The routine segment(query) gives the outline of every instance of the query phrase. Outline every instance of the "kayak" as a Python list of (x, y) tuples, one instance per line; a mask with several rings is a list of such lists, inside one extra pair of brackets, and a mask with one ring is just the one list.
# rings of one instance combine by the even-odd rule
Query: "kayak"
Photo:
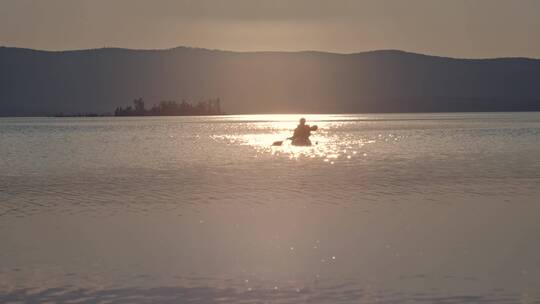
[(312, 144), (310, 140), (306, 138), (299, 138), (297, 139), (293, 139), (292, 141), (292, 145), (297, 146), (311, 146)]
[[(289, 137), (291, 138), (287, 138), (287, 140), (292, 140), (292, 145), (295, 146), (312, 146), (312, 144), (308, 137), (299, 137), (295, 138), (293, 137)], [(284, 141), (277, 141), (272, 144), (272, 146), (280, 146), (282, 145)], [(310, 131), (315, 131), (319, 128), (315, 125), (310, 127), (309, 126)], [(309, 132), (308, 131), (307, 136), (309, 136)]]

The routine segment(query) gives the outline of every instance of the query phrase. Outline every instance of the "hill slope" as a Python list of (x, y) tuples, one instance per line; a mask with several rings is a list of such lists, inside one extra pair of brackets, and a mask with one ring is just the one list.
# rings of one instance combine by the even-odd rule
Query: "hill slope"
[(76, 51), (53, 52), (1, 47), (0, 52), (0, 116), (17, 115), (49, 115), (54, 113), (99, 112), (111, 112), (118, 106), (124, 106), (141, 95), (149, 103), (167, 99), (184, 99), (195, 100), (220, 97), (227, 113), (308, 113), (460, 111), (517, 111), (540, 110), (540, 60), (520, 58), (487, 59), (477, 60), (436, 57), (396, 51), (377, 51), (354, 54), (338, 54), (314, 52), (261, 52), (247, 53), (188, 48), (183, 47), (167, 50), (100, 49)]

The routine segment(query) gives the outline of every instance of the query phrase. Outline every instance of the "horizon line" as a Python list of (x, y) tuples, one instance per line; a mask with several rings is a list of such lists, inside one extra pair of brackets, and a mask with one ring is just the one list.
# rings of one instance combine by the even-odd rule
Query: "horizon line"
[(48, 49), (41, 49), (25, 47), (0, 45), (0, 48), (27, 50), (31, 51), (40, 52), (56, 53), (77, 52), (104, 50), (146, 51), (148, 52), (155, 51), (173, 51), (179, 49), (189, 49), (216, 52), (222, 52), (242, 54), (259, 54), (278, 53), (287, 54), (310, 53), (316, 53), (320, 54), (345, 56), (358, 55), (362, 54), (391, 52), (430, 57), (451, 59), (460, 60), (487, 60), (510, 59), (540, 60), (540, 57), (509, 56), (497, 57), (481, 57), (477, 58), (445, 56), (433, 54), (414, 52), (401, 49), (377, 49), (354, 52), (337, 52), (313, 50), (285, 50), (281, 51), (277, 50), (261, 51), (244, 51), (199, 47), (183, 45), (167, 48), (134, 48), (107, 46), (93, 48), (79, 49), (52, 50)]

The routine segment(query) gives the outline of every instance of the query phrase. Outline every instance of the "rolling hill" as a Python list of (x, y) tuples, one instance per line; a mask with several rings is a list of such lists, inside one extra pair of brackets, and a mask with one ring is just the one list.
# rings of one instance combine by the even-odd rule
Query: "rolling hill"
[(163, 100), (198, 100), (217, 97), (221, 98), (224, 111), (228, 113), (338, 113), (480, 111), (540, 111), (540, 60), (523, 58), (478, 59), (459, 59), (439, 57), (389, 50), (347, 54), (338, 54), (308, 51), (302, 52), (235, 52), (181, 47), (167, 50), (135, 50), (110, 48), (87, 50), (53, 52), (16, 48), (0, 47), (0, 116), (32, 116), (51, 115), (55, 113), (112, 112), (116, 107), (130, 104), (133, 99), (143, 97), (148, 105)]

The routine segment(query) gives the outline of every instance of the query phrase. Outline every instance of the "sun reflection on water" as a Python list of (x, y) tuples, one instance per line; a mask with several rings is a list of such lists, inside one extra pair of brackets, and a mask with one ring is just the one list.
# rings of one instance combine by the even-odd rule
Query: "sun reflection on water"
[[(323, 115), (306, 116), (309, 125), (316, 125), (320, 128), (311, 135), (310, 139), (313, 145), (308, 147), (300, 146), (293, 146), (287, 138), (291, 136), (301, 115), (262, 115), (249, 117), (253, 120), (244, 123), (249, 124), (250, 133), (225, 135), (220, 136), (230, 143), (251, 146), (261, 155), (265, 154), (292, 159), (311, 159), (320, 160), (331, 165), (341, 161), (345, 161), (360, 157), (366, 157), (365, 146), (386, 139), (380, 137), (354, 136), (339, 131), (348, 124), (353, 123), (347, 116)], [(281, 146), (271, 146), (275, 141), (284, 141)]]

